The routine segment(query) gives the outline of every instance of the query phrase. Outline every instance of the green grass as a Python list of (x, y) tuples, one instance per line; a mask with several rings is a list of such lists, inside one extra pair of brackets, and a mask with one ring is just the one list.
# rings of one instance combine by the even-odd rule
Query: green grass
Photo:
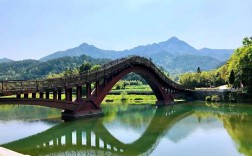
[[(131, 95), (126, 95), (126, 100), (122, 100), (121, 101), (122, 97), (121, 95), (107, 95), (103, 101), (102, 103), (121, 103), (138, 104), (147, 104), (145, 103), (155, 104), (156, 100), (157, 100), (155, 95), (137, 95), (133, 94)], [(112, 102), (106, 102), (108, 101), (114, 101)]]
[(115, 89), (115, 87), (112, 88), (112, 91), (152, 91), (152, 90), (149, 85), (129, 85), (124, 88), (126, 89)]

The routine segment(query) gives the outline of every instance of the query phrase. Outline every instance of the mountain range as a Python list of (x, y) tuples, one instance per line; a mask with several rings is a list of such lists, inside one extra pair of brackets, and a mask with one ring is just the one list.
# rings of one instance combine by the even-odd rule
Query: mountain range
[(132, 55), (137, 55), (146, 57), (152, 59), (155, 64), (162, 67), (172, 75), (174, 75), (186, 72), (192, 72), (196, 71), (197, 67), (199, 67), (203, 70), (210, 70), (218, 67), (219, 65), (224, 63), (230, 57), (234, 50), (232, 49), (213, 49), (205, 48), (197, 50), (186, 42), (179, 39), (175, 37), (171, 37), (171, 38), (163, 42), (146, 45), (139, 46), (134, 48), (121, 51), (109, 50), (105, 50), (98, 48), (93, 45), (90, 45), (86, 43), (81, 44), (80, 46), (63, 51), (59, 51), (51, 54), (38, 60), (43, 62), (63, 57), (71, 57), (85, 55), (90, 56), (94, 58), (102, 58), (115, 59)]
[(84, 43), (77, 47), (63, 51), (59, 51), (51, 54), (40, 59), (41, 61), (45, 61), (61, 57), (68, 56), (79, 56), (83, 54), (96, 58), (105, 58), (114, 59), (131, 55), (138, 55), (150, 58), (154, 61), (157, 65), (162, 66), (172, 75), (187, 72), (191, 72), (196, 71), (197, 67), (199, 67), (203, 70), (209, 70), (213, 69), (217, 67), (224, 62), (230, 57), (234, 50), (232, 49), (213, 49), (205, 48), (197, 50), (193, 47), (187, 43), (175, 37), (172, 37), (166, 41), (137, 47), (130, 49), (121, 51), (109, 50), (105, 50), (98, 48), (93, 45), (91, 45)]

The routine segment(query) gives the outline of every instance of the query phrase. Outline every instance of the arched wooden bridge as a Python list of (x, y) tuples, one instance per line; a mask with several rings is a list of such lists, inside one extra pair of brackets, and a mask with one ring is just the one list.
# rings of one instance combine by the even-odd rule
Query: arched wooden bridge
[[(102, 113), (100, 106), (101, 103), (105, 97), (115, 84), (127, 74), (133, 72), (143, 77), (150, 86), (156, 96), (158, 104), (165, 104), (163, 105), (173, 102), (173, 94), (184, 92), (190, 92), (190, 90), (172, 81), (149, 60), (143, 57), (135, 56), (115, 60), (103, 65), (101, 69), (93, 71), (89, 71), (78, 75), (73, 75), (68, 77), (40, 80), (18, 81), (1, 81), (0, 88), (0, 96), (16, 95), (16, 98), (0, 98), (0, 104), (17, 104), (38, 105), (56, 108), (63, 109), (62, 116), (64, 119), (71, 118)], [(72, 98), (73, 90), (76, 90), (76, 99)], [(82, 93), (82, 87), (85, 87), (86, 93)], [(65, 100), (62, 99), (62, 93), (65, 93)], [(50, 93), (53, 93), (53, 98), (50, 97)], [(91, 84), (95, 84), (92, 89)], [(37, 92), (40, 96), (37, 97)]]

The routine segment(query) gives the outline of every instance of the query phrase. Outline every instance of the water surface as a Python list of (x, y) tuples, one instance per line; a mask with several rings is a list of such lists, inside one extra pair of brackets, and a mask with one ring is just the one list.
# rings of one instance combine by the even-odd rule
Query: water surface
[(29, 106), (0, 106), (0, 146), (5, 147), (24, 154), (35, 155), (159, 155), (163, 155), (182, 156), (186, 155), (201, 156), (207, 156), (226, 155), (230, 156), (247, 155), (252, 155), (252, 106), (243, 104), (219, 104), (213, 103), (193, 102), (158, 108), (152, 105), (107, 104), (103, 105), (104, 117), (83, 119), (69, 122), (64, 122), (60, 120), (60, 110), (41, 107)]

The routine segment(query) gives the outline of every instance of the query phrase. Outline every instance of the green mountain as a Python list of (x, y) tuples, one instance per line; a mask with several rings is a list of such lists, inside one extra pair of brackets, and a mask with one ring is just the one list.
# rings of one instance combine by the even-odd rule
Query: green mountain
[(198, 66), (203, 70), (208, 70), (216, 68), (222, 63), (227, 60), (230, 56), (234, 50), (208, 49), (206, 48), (198, 50), (191, 46), (187, 43), (175, 37), (172, 37), (166, 41), (158, 43), (151, 44), (143, 46), (139, 46), (128, 50), (119, 51), (109, 50), (103, 50), (91, 45), (84, 43), (77, 47), (63, 51), (56, 52), (50, 55), (44, 57), (39, 60), (44, 61), (56, 58), (67, 56), (79, 56), (83, 54), (96, 58), (105, 58), (114, 59), (131, 55), (137, 55), (146, 57), (152, 59), (158, 66), (163, 66), (165, 70), (172, 74), (179, 74), (184, 72), (188, 72), (195, 71)]
[[(196, 70), (199, 66), (201, 70), (205, 71), (213, 69), (218, 67), (218, 65), (222, 62), (214, 58), (206, 56), (187, 55), (182, 55), (184, 56), (178, 56), (173, 58), (168, 61), (164, 61), (169, 59), (170, 58), (164, 59), (160, 59), (162, 56), (154, 58), (154, 62), (158, 62), (156, 63), (160, 66), (166, 67), (165, 68), (171, 75), (175, 75), (180, 73), (191, 72), (196, 72)], [(168, 56), (164, 56), (162, 57), (166, 57)]]
[(67, 70), (68, 69), (72, 69), (76, 67), (78, 67), (85, 61), (87, 61), (94, 65), (95, 64), (103, 64), (109, 61), (108, 59), (95, 59), (89, 56), (83, 55), (82, 55), (78, 57), (63, 57), (56, 59), (51, 60), (44, 62), (36, 60), (30, 60), (14, 61), (6, 63), (1, 63), (0, 66), (0, 80), (26, 80), (31, 79), (44, 78), (48, 76), (49, 74), (54, 73), (62, 73), (62, 72)]
[(168, 40), (163, 42), (151, 44), (150, 45), (140, 46), (127, 50), (120, 51), (108, 50), (103, 50), (96, 47), (95, 46), (84, 43), (77, 47), (63, 51), (56, 52), (40, 59), (42, 61), (46, 61), (48, 60), (66, 56), (79, 56), (83, 54), (96, 58), (107, 58), (114, 59), (131, 55), (136, 55), (148, 57), (153, 57), (156, 55), (170, 55), (171, 57), (180, 55), (189, 54), (194, 54), (198, 52), (197, 50), (185, 42), (180, 40), (177, 37), (173, 37)]
[(13, 60), (6, 58), (2, 58), (1, 60), (0, 58), (0, 63), (3, 63), (12, 62)]

